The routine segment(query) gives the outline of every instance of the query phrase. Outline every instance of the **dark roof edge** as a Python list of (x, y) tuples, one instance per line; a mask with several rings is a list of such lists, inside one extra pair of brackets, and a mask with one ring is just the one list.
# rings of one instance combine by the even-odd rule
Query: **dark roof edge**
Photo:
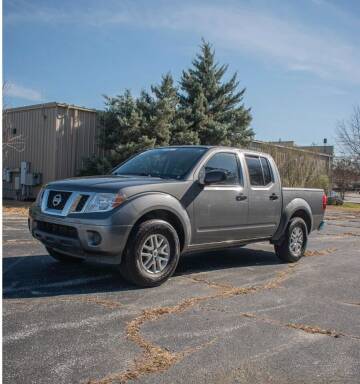
[(45, 108), (49, 108), (60, 107), (64, 108), (73, 109), (90, 112), (97, 112), (98, 110), (70, 104), (57, 102), (47, 102), (49, 103), (44, 103), (25, 106), (10, 108), (4, 109), (4, 112), (22, 111), (29, 110)]

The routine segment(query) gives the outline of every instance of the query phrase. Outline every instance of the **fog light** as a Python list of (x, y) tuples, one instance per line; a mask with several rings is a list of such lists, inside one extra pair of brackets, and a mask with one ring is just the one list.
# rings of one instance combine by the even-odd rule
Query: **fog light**
[(102, 240), (101, 236), (98, 232), (94, 231), (87, 231), (88, 237), (88, 241), (90, 245), (95, 246), (99, 245), (100, 244)]

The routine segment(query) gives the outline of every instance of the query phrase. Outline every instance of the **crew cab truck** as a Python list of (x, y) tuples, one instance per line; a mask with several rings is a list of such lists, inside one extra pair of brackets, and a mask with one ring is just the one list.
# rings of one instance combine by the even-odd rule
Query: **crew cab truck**
[(267, 154), (237, 148), (200, 146), (174, 146), (151, 149), (136, 155), (115, 168), (111, 175), (67, 179), (50, 183), (43, 188), (29, 211), (29, 227), (33, 236), (44, 244), (52, 257), (61, 262), (75, 262), (87, 259), (117, 265), (124, 278), (140, 286), (156, 286), (167, 280), (175, 271), (181, 254), (197, 250), (212, 250), (218, 248), (242, 246), (253, 242), (268, 241), (274, 244), (276, 254), (284, 262), (297, 262), (304, 254), (310, 232), (322, 227), (327, 198), (322, 189), (282, 188), (278, 170), (272, 157)]

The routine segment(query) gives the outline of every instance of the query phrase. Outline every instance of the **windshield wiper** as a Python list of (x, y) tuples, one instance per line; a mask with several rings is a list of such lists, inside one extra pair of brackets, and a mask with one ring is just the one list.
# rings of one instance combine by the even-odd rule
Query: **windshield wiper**
[(157, 175), (159, 176), (155, 176), (160, 178), (163, 179), (171, 179), (178, 180), (177, 177), (169, 175)]
[(152, 175), (148, 173), (134, 173), (128, 174), (116, 173), (116, 175), (121, 176), (131, 177), (132, 176), (141, 176), (152, 177)]
[(176, 176), (164, 174), (165, 175), (159, 174), (154, 174), (142, 172), (143, 173), (138, 172), (140, 173), (136, 173), (126, 174), (117, 173), (114, 175), (121, 176), (129, 177), (134, 176), (141, 176), (157, 178), (166, 179), (172, 179), (177, 180), (177, 178)]

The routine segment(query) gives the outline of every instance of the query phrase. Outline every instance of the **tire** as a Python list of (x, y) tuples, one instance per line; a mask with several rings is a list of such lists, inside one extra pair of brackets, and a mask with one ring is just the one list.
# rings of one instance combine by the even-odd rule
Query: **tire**
[(57, 251), (50, 247), (46, 247), (47, 251), (48, 251), (49, 255), (59, 262), (68, 263), (80, 263), (84, 261), (84, 259), (70, 256)]
[(160, 285), (166, 281), (174, 272), (177, 266), (180, 255), (180, 245), (178, 235), (175, 229), (166, 221), (156, 219), (143, 222), (133, 232), (128, 241), (120, 266), (120, 273), (129, 282), (141, 287), (152, 287)]
[[(296, 217), (291, 219), (286, 230), (285, 237), (281, 243), (274, 246), (276, 255), (278, 256), (280, 260), (287, 263), (291, 263), (296, 262), (301, 259), (305, 252), (307, 243), (308, 233), (306, 224), (302, 218)], [(293, 234), (293, 240), (291, 237)]]

